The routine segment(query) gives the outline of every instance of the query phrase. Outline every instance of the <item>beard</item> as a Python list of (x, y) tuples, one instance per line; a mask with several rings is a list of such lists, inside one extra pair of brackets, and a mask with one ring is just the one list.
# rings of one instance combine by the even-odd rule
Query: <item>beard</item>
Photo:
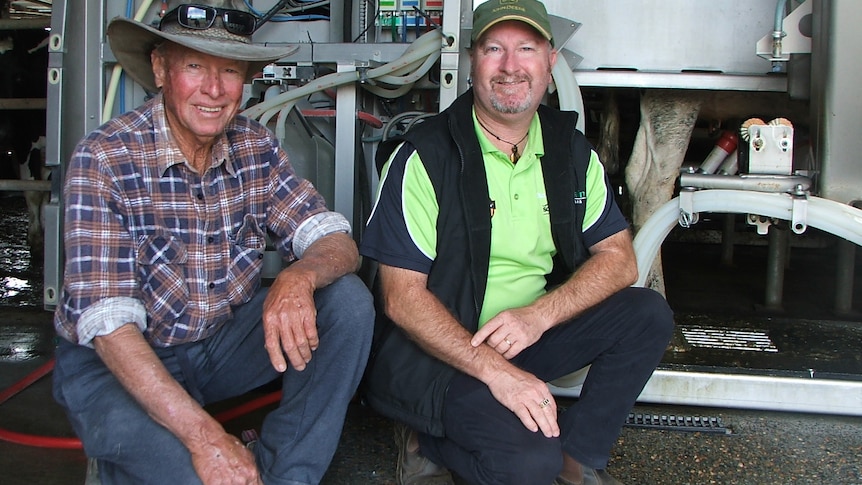
[[(493, 108), (498, 111), (505, 114), (515, 114), (524, 112), (532, 107), (534, 94), (532, 87), (532, 80), (526, 77), (520, 78), (498, 78), (492, 80), (492, 86), (496, 87), (490, 91), (490, 103)], [(523, 83), (526, 83), (526, 93), (523, 93), (524, 86)]]

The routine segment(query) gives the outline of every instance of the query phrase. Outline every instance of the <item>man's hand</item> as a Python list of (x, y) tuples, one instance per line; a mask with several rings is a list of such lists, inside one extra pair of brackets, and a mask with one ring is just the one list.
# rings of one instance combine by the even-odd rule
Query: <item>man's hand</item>
[(170, 374), (145, 340), (135, 324), (126, 324), (108, 335), (96, 337), (93, 341), (96, 351), (117, 379), (154, 420), (175, 435), (189, 450), (195, 470), (205, 484), (261, 484), (254, 458), (238, 439), (226, 433), (223, 427), (193, 399), (189, 395)]
[(223, 432), (214, 442), (209, 442), (198, 447), (190, 448), (192, 462), (195, 470), (203, 483), (207, 485), (262, 485), (256, 466), (253, 454), (235, 437)]
[(492, 394), (498, 401), (515, 414), (526, 428), (534, 432), (541, 430), (546, 437), (558, 437), (560, 433), (559, 426), (557, 422), (557, 409), (555, 401), (546, 384), (541, 380), (530, 374), (512, 366), (509, 372), (501, 372), (493, 379), (487, 383)]
[(523, 350), (538, 341), (546, 329), (541, 320), (541, 315), (529, 307), (509, 309), (498, 314), (483, 325), (471, 338), (471, 345), (476, 348), (484, 342), (507, 359), (511, 359)]
[(292, 367), (303, 371), (312, 357), (312, 352), (318, 348), (319, 340), (316, 324), (316, 309), (313, 297), (315, 286), (312, 278), (301, 270), (287, 268), (281, 272), (271, 287), (263, 306), (263, 318), (265, 345), (273, 367), (281, 373), (287, 369), (285, 354)]

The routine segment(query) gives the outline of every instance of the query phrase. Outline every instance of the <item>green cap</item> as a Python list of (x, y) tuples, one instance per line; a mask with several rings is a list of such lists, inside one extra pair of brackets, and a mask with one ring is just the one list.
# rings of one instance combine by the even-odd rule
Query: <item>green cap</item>
[(473, 25), (471, 37), (471, 45), (475, 44), (477, 39), (492, 26), (502, 21), (515, 20), (526, 23), (534, 28), (553, 45), (553, 38), (547, 12), (544, 4), (537, 0), (487, 0), (476, 8), (473, 14)]

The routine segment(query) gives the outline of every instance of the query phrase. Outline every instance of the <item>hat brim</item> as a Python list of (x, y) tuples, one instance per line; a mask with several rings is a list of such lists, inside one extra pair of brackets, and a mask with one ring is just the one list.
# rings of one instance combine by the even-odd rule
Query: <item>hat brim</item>
[(525, 23), (532, 27), (542, 35), (547, 40), (553, 45), (554, 44), (552, 32), (543, 27), (533, 20), (522, 15), (513, 14), (503, 16), (492, 21), (483, 27), (480, 31), (471, 33), (471, 45), (492, 27), (502, 22), (514, 20)]
[(150, 57), (152, 49), (162, 41), (167, 40), (206, 54), (228, 59), (249, 61), (248, 81), (268, 64), (292, 54), (298, 50), (299, 46), (293, 45), (265, 45), (210, 38), (199, 35), (185, 35), (164, 32), (132, 19), (117, 17), (110, 22), (107, 29), (107, 35), (110, 47), (115, 57), (130, 77), (150, 92), (157, 92), (159, 88), (155, 84)]

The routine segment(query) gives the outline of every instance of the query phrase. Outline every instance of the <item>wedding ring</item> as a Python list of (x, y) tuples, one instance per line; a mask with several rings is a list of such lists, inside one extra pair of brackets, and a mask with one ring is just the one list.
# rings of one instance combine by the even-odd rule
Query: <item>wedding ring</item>
[(504, 338), (505, 343), (506, 343), (510, 346), (512, 346), (512, 342), (507, 338)]

